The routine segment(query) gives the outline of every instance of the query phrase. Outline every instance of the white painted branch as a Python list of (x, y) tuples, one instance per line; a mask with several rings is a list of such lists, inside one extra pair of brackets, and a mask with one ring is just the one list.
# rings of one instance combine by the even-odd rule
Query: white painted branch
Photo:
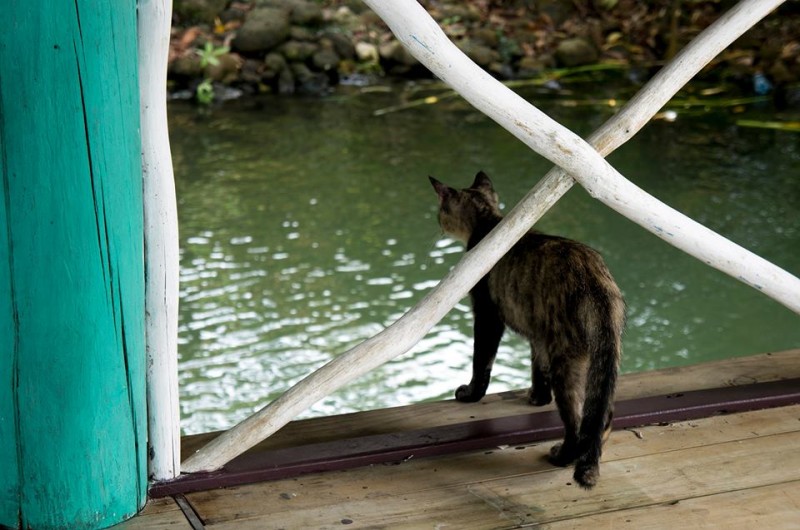
[(166, 76), (172, 5), (171, 0), (138, 0), (138, 42), (145, 235), (145, 297), (146, 324), (149, 478), (157, 480), (172, 479), (180, 473), (180, 423), (177, 368), (177, 340), (179, 267), (177, 209), (167, 121), (166, 96)]
[[(759, 284), (764, 291), (789, 291), (781, 302), (800, 312), (800, 281), (660, 203), (625, 180), (589, 145), (556, 123), (477, 67), (453, 45), (415, 0), (364, 0), (389, 25), (395, 34), (422, 63), (479, 109), (494, 119), (533, 149), (573, 174), (591, 193), (627, 216), (692, 254), (727, 272), (733, 271), (748, 283)], [(309, 406), (352, 380), (410, 349), (453, 307), (496, 262), (573, 184), (563, 172), (554, 170), (549, 173), (482, 243), (466, 254), (454, 269), (422, 300), (396, 322), (380, 333), (333, 360), (306, 378), (272, 403), (208, 444), (184, 463), (183, 471), (192, 472), (216, 469), (276, 431)], [(781, 2), (777, 0), (746, 0), (705, 32), (682, 53), (612, 120), (591, 138), (604, 155), (622, 144), (644, 125), (682, 85), (718, 53)]]

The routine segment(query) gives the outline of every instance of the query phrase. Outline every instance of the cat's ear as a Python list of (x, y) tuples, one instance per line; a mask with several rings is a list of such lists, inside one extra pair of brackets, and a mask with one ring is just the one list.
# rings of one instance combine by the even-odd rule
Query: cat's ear
[(494, 190), (493, 185), (488, 175), (483, 171), (479, 171), (476, 175), (473, 183), (470, 188), (489, 192), (493, 194)]
[(451, 195), (454, 190), (431, 176), (428, 177), (435, 190), (437, 194), (439, 199), (439, 203), (442, 204), (447, 197)]
[(475, 180), (470, 188), (478, 191), (492, 203), (497, 207), (499, 204), (499, 198), (488, 175), (484, 171), (479, 171), (476, 175)]

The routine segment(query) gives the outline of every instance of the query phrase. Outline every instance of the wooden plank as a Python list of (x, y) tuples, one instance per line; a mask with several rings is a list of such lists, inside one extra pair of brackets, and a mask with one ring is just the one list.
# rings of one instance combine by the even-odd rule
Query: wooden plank
[[(605, 476), (591, 493), (570, 485), (571, 472), (561, 469), (543, 473), (523, 474), (505, 478), (432, 490), (416, 490), (398, 494), (362, 496), (358, 501), (343, 495), (340, 503), (324, 505), (315, 496), (303, 507), (295, 501), (301, 496), (286, 498), (286, 509), (224, 521), (213, 518), (207, 521), (207, 527), (216, 529), (274, 527), (299, 528), (331, 528), (347, 519), (358, 527), (378, 527), (401, 528), (448, 526), (460, 528), (503, 528), (563, 521), (626, 509), (684, 501), (688, 499), (800, 480), (800, 454), (794, 449), (800, 441), (800, 431), (738, 442), (733, 442), (619, 461), (607, 465)], [(617, 469), (608, 473), (609, 466)]]
[[(554, 411), (544, 411), (508, 417), (472, 421), (465, 423), (403, 432), (343, 439), (324, 443), (310, 444), (241, 456), (226, 465), (224, 470), (216, 473), (184, 475), (179, 480), (151, 486), (151, 495), (160, 496), (290, 477), (317, 471), (331, 471), (401, 460), (411, 455), (426, 457), (483, 449), (497, 445), (526, 443), (562, 437), (562, 422)], [(614, 429), (650, 424), (708, 417), (724, 411), (738, 412), (800, 403), (800, 378), (749, 385), (683, 392), (668, 395), (617, 402), (614, 423)]]
[(630, 458), (605, 463), (602, 469), (603, 476), (593, 491), (587, 493), (572, 486), (571, 470), (544, 473), (522, 480), (518, 477), (488, 481), (472, 487), (488, 494), (500, 497), (513, 504), (537, 507), (536, 514), (525, 522), (538, 524), (663, 503), (800, 480), (800, 453), (795, 449), (800, 442), (800, 431)]
[[(278, 478), (294, 474), (337, 469), (401, 459), (411, 453), (428, 456), (443, 453), (448, 446), (460, 450), (479, 449), (489, 443), (516, 443), (560, 436), (560, 422), (551, 418), (553, 407), (535, 408), (528, 405), (524, 392), (508, 392), (487, 397), (480, 405), (467, 405), (451, 401), (417, 405), (295, 422), (245, 455), (230, 463), (224, 472), (207, 475), (184, 476), (177, 482), (154, 485), (150, 494), (162, 495)], [(744, 393), (754, 380), (769, 386), (783, 381), (791, 391), (797, 387), (786, 378), (800, 373), (796, 350), (774, 354), (765, 354), (744, 358), (623, 376), (620, 384), (616, 426), (621, 426), (696, 417), (730, 408), (726, 405), (704, 413), (687, 408), (693, 389), (715, 385), (722, 386), (723, 391), (715, 391), (711, 399), (741, 384)], [(630, 409), (642, 401), (629, 402), (625, 397), (654, 395), (663, 392), (654, 408), (677, 411), (672, 416), (656, 418), (651, 416), (646, 408)], [(495, 437), (482, 435), (468, 440), (457, 437), (461, 431), (471, 433), (497, 433)], [(429, 441), (422, 445), (415, 442), (424, 433)], [(794, 402), (785, 400), (759, 406), (772, 406)], [(378, 453), (370, 449), (371, 444), (386, 450)], [(675, 398), (662, 400), (667, 391)], [(463, 423), (453, 424), (454, 419), (465, 419)], [(422, 424), (422, 428), (412, 429), (414, 423)], [(545, 412), (533, 417), (533, 411)], [(345, 440), (339, 433), (348, 433)], [(392, 425), (398, 429), (387, 431)], [(296, 440), (304, 441), (299, 447)], [(384, 432), (389, 439), (382, 438)]]
[(174, 499), (170, 497), (165, 497), (158, 499), (150, 500), (141, 512), (133, 518), (114, 527), (115, 530), (154, 530), (167, 528), (178, 530), (192, 530), (192, 527)]
[(621, 377), (616, 399), (624, 399), (632, 397), (643, 397), (692, 390), (792, 379), (800, 376), (800, 348), (777, 352), (771, 352), (698, 364), (663, 369), (655, 371), (626, 374)]
[[(718, 417), (666, 426), (650, 426), (634, 432), (622, 431), (613, 433), (601, 467), (603, 475), (597, 489), (589, 494), (567, 484), (572, 472), (552, 467), (544, 459), (550, 444), (539, 444), (423, 460), (412, 460), (395, 466), (374, 466), (342, 472), (312, 475), (286, 480), (186, 495), (205, 523), (212, 527), (252, 520), (255, 528), (270, 516), (276, 525), (283, 520), (287, 527), (318, 526), (335, 519), (334, 515), (379, 524), (367, 508), (378, 503), (393, 528), (401, 524), (403, 518), (408, 518), (410, 524), (423, 522), (410, 514), (411, 507), (417, 506), (448, 515), (447, 524), (454, 524), (457, 511), (462, 509), (467, 518), (487, 517), (495, 524), (501, 515), (509, 516), (509, 506), (549, 504), (548, 497), (562, 495), (559, 507), (581, 499), (605, 498), (594, 493), (602, 488), (618, 488), (637, 502), (644, 502), (631, 485), (631, 474), (626, 472), (634, 463), (645, 478), (675, 466), (672, 461), (689, 462), (677, 455), (695, 451), (715, 453), (726, 444), (735, 447), (749, 441), (757, 454), (741, 457), (756, 463), (762, 461), (758, 453), (758, 438), (794, 434), (800, 427), (800, 406)], [(487, 514), (484, 506), (474, 506), (491, 502), (507, 507), (504, 512)], [(650, 465), (646, 459), (660, 456), (666, 460)], [(677, 484), (679, 498), (686, 498), (684, 485)], [(545, 500), (533, 502), (524, 497), (526, 493)], [(476, 496), (485, 498), (483, 503), (476, 502)], [(396, 510), (403, 517), (393, 518)], [(538, 517), (545, 512), (535, 511)], [(629, 485), (621, 489), (619, 483)]]
[[(554, 409), (553, 404), (539, 408), (533, 408), (527, 402), (525, 390), (489, 395), (478, 404), (465, 404), (450, 400), (294, 421), (254, 448), (252, 452), (295, 446), (300, 439), (304, 444), (319, 443), (341, 438), (344, 431), (350, 437), (365, 436), (447, 425)], [(648, 372), (626, 374), (621, 377), (617, 392), (617, 400), (663, 395), (675, 392), (789, 379), (800, 377), (800, 349), (763, 354)], [(216, 432), (184, 437), (182, 441), (182, 451), (185, 456), (191, 454), (220, 433)]]
[(435, 496), (414, 492), (399, 496), (375, 497), (358, 500), (346, 500), (333, 504), (308, 504), (302, 508), (294, 508), (296, 498), (281, 500), (286, 507), (275, 515), (261, 514), (256, 517), (243, 516), (236, 520), (219, 521), (215, 520), (207, 521), (206, 526), (209, 530), (237, 529), (252, 530), (267, 528), (304, 528), (327, 529), (347, 527), (358, 528), (435, 528), (438, 522), (443, 521), (451, 528), (488, 529), (508, 526), (508, 522), (517, 523), (519, 519), (511, 519), (489, 503), (481, 501), (464, 488), (438, 490)]
[(800, 529), (800, 480), (785, 483), (669, 502), (631, 509), (599, 514), (542, 525), (542, 528), (552, 530), (590, 528), (630, 528), (638, 530), (661, 530), (667, 527), (677, 527), (697, 529), (741, 528), (746, 529)]

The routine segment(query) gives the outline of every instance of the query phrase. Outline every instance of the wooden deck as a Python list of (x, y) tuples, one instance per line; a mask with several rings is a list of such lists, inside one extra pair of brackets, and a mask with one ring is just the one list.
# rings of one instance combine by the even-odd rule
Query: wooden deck
[[(604, 450), (599, 485), (587, 493), (571, 483), (571, 469), (554, 468), (543, 459), (553, 442), (524, 443), (427, 458), (408, 457), (400, 461), (213, 490), (173, 495), (151, 501), (140, 515), (117, 528), (301, 529), (324, 528), (513, 528), (532, 526), (551, 528), (800, 528), (800, 404), (614, 431)], [(295, 422), (253, 451), (260, 452), (301, 445), (405, 431), (530, 413), (522, 392), (490, 396), (481, 404), (471, 405), (443, 402)], [(622, 376), (618, 392), (619, 401), (706, 389), (800, 378), (800, 349), (687, 367)], [(186, 438), (183, 450), (191, 451), (211, 435)]]

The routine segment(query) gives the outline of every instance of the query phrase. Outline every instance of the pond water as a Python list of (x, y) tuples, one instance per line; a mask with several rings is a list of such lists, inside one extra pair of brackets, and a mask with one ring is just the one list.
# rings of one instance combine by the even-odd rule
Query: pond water
[[(442, 237), (435, 218), (436, 199), (426, 176), (432, 175), (456, 187), (467, 186), (479, 168), (491, 175), (507, 211), (551, 166), (491, 121), (457, 100), (375, 116), (374, 112), (401, 102), (402, 90), (348, 90), (324, 99), (266, 98), (201, 112), (191, 105), (174, 101), (169, 109), (180, 223), (181, 287), (179, 341), (182, 426), (184, 434), (223, 429), (246, 417), (322, 364), (384, 328), (419, 300), (460, 259), (462, 247)], [(596, 201), (576, 185), (538, 224), (538, 229), (584, 241), (602, 252), (626, 297), (629, 309), (622, 371), (640, 371), (800, 346), (800, 318), (779, 304), (673, 248)], [(672, 206), (796, 275), (800, 266), (800, 134), (736, 127), (735, 119), (771, 116), (772, 109), (745, 108), (692, 115), (679, 112), (676, 122), (654, 122), (609, 158), (622, 174)], [(471, 361), (471, 312), (465, 299), (409, 353), (370, 373), (314, 406), (305, 417), (450, 398), (457, 385), (468, 381)], [(527, 387), (530, 373), (527, 344), (508, 333), (502, 343), (490, 392)], [(596, 128), (614, 112), (611, 106), (564, 106), (564, 96), (529, 94), (548, 114), (584, 136)]]

